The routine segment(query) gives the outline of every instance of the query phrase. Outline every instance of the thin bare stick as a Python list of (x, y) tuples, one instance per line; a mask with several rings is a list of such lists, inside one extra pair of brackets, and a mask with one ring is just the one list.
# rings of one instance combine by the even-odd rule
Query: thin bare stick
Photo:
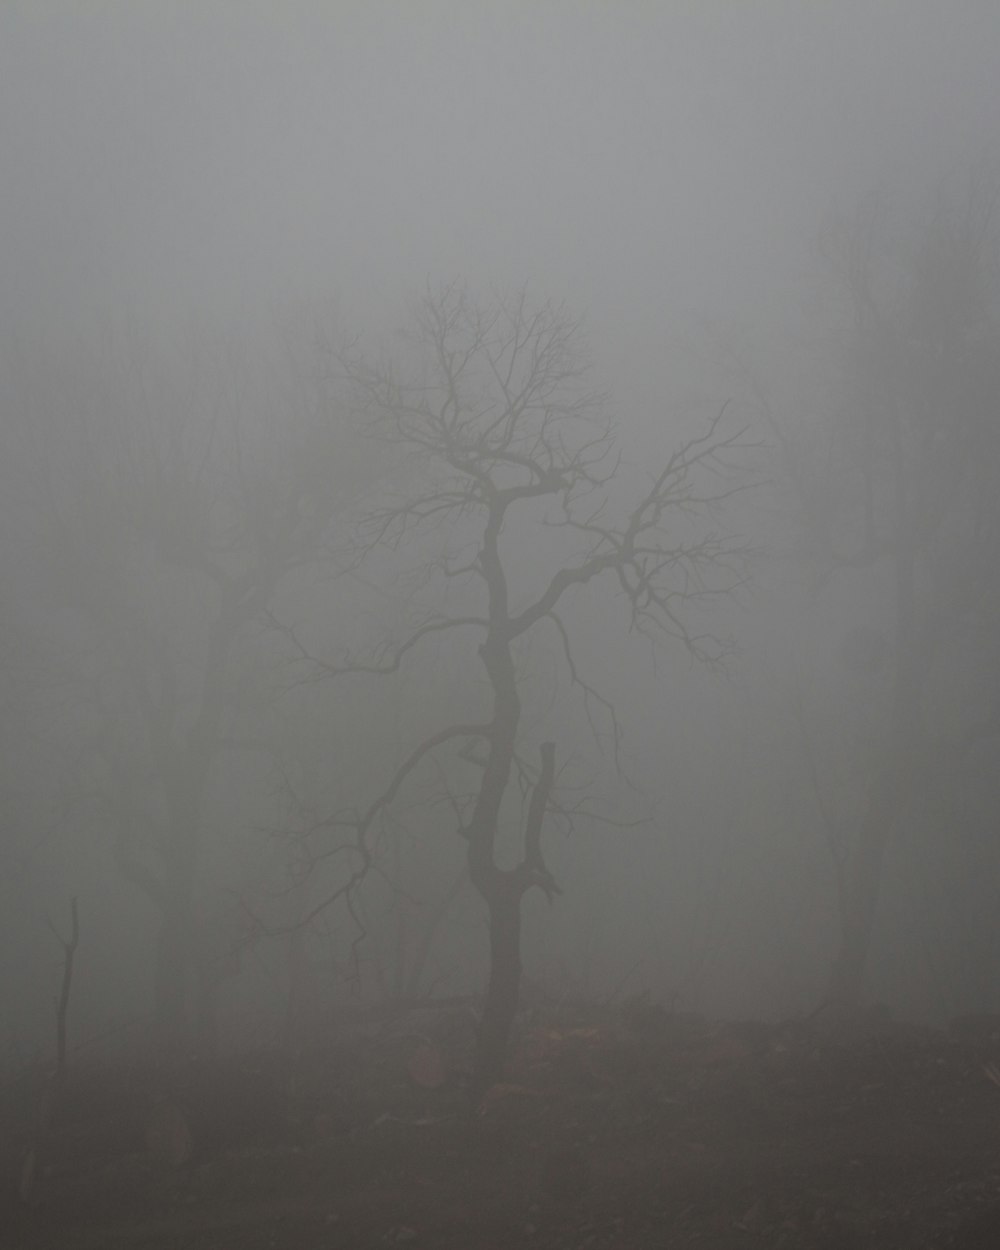
[(56, 1004), (56, 1063), (54, 1071), (42, 1097), (36, 1133), (23, 1161), (18, 1183), (18, 1193), (22, 1203), (33, 1204), (37, 1203), (36, 1184), (64, 1092), (66, 1079), (67, 1027), (68, 1010), (72, 986), (75, 956), (79, 938), (79, 927), (77, 898), (73, 897), (70, 905), (71, 917), (70, 936), (64, 939), (49, 921), (49, 927), (63, 948), (63, 972), (59, 997)]

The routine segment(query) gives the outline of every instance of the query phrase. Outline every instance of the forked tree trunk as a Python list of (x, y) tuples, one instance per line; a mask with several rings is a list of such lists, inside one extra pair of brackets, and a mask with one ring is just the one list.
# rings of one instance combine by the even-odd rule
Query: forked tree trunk
[(502, 871), (492, 861), (492, 846), (489, 867), (475, 878), (489, 909), (490, 927), (490, 975), (483, 1016), (479, 1029), (472, 1095), (478, 1098), (492, 1085), (501, 1079), (513, 1026), (517, 1013), (522, 972), (520, 947), (521, 935), (521, 901), (526, 891), (533, 886), (541, 887), (550, 898), (558, 891), (545, 864), (541, 847), (542, 826), (555, 776), (555, 745), (549, 741), (541, 745), (541, 769), (531, 797), (525, 831), (524, 856), (518, 867), (510, 871)]
[(509, 1041), (517, 1011), (522, 970), (520, 949), (522, 888), (516, 880), (502, 877), (497, 879), (495, 892), (487, 900), (490, 916), (490, 975), (483, 1016), (478, 1033), (473, 1082), (473, 1096), (478, 1097), (502, 1078)]

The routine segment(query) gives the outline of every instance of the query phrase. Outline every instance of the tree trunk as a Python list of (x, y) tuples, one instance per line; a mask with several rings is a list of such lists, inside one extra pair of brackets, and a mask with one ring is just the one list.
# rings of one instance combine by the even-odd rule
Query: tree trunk
[(500, 878), (487, 901), (490, 914), (490, 976), (483, 1017), (479, 1029), (473, 1079), (473, 1096), (477, 1098), (502, 1078), (508, 1044), (517, 1010), (522, 969), (520, 951), (522, 890), (515, 882)]
[(188, 937), (188, 921), (190, 910), (182, 900), (170, 900), (164, 910), (157, 935), (155, 958), (154, 1007), (158, 1046), (164, 1059), (176, 1059), (184, 1050), (190, 1038), (191, 1026), (189, 1007), (190, 953)]
[(429, 912), (420, 928), (414, 943), (414, 948), (407, 965), (402, 997), (417, 998), (420, 994), (424, 975), (434, 941), (447, 915), (468, 879), (468, 869), (464, 864), (442, 898), (429, 908)]
[(848, 878), (840, 946), (831, 971), (827, 1003), (836, 1011), (847, 1013), (857, 1010), (862, 1001), (866, 968), (871, 947), (880, 892), (885, 854), (898, 810), (898, 792), (894, 768), (884, 767), (870, 786), (865, 816), (854, 853), (851, 874)]
[(210, 1064), (217, 1063), (220, 1053), (219, 1014), (221, 992), (225, 977), (224, 972), (220, 966), (218, 953), (200, 951), (195, 961), (194, 973), (195, 981), (195, 1037), (199, 1059)]
[(832, 967), (828, 995), (829, 1005), (835, 1010), (852, 1013), (861, 1005), (866, 970), (871, 947), (882, 884), (885, 854), (902, 807), (907, 780), (921, 732), (920, 721), (923, 671), (919, 654), (914, 587), (915, 577), (915, 552), (904, 542), (898, 547), (894, 565), (896, 667), (889, 724), (887, 755), (870, 784), (865, 815), (854, 851), (846, 894), (840, 949)]
[(162, 847), (164, 886), (161, 898), (161, 921), (157, 939), (154, 995), (160, 1046), (165, 1058), (177, 1058), (196, 1047), (195, 1028), (194, 978), (196, 949), (199, 943), (194, 902), (199, 868), (202, 809), (211, 754), (196, 734), (168, 771), (166, 792), (171, 811), (168, 839)]

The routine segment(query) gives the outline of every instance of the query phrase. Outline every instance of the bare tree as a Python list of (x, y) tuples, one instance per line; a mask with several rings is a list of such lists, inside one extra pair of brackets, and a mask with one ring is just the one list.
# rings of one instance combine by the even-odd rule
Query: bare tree
[[(342, 360), (357, 412), (366, 424), (409, 454), (409, 484), (369, 512), (361, 526), (362, 559), (412, 540), (417, 561), (427, 556), (420, 544), (444, 539), (443, 550), (424, 566), (423, 587), (456, 607), (425, 611), (367, 660), (351, 656), (322, 666), (328, 675), (397, 673), (416, 650), (444, 637), (453, 655), (468, 636), (487, 679), (488, 708), (472, 721), (445, 725), (422, 739), (403, 758), (386, 786), (364, 812), (344, 818), (353, 828), (358, 865), (335, 897), (349, 897), (371, 863), (378, 823), (410, 778), (446, 750), (476, 778), (454, 813), (466, 850), (470, 878), (489, 912), (490, 972), (473, 1083), (480, 1092), (500, 1075), (518, 999), (522, 897), (534, 887), (553, 897), (558, 888), (544, 858), (545, 819), (569, 819), (569, 806), (558, 798), (556, 744), (541, 742), (534, 759), (524, 754), (522, 684), (517, 648), (532, 630), (549, 630), (567, 678), (589, 708), (608, 714), (616, 752), (619, 728), (612, 709), (579, 672), (562, 610), (575, 590), (603, 576), (615, 580), (627, 603), (632, 629), (679, 642), (692, 656), (710, 665), (722, 661), (727, 645), (715, 632), (698, 626), (702, 610), (741, 581), (743, 548), (704, 521), (740, 485), (734, 473), (747, 443), (742, 432), (728, 431), (720, 413), (702, 434), (682, 442), (622, 505), (628, 477), (603, 398), (589, 387), (580, 326), (560, 306), (532, 304), (524, 294), (479, 305), (456, 285), (425, 298), (414, 314), (406, 362), (379, 362), (354, 354)], [(521, 850), (514, 867), (502, 867), (498, 851), (513, 792), (523, 798)]]

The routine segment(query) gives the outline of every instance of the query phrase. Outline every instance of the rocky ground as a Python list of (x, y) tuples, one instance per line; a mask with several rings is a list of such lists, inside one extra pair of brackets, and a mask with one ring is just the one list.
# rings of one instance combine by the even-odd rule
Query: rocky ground
[[(508, 1078), (471, 1109), (464, 1084), (474, 1023), (472, 1008), (459, 1006), (357, 1016), (343, 1035), (305, 1053), (254, 1055), (221, 1067), (191, 1066), (168, 1072), (134, 1063), (76, 1065), (54, 1129), (42, 1140), (34, 1127), (43, 1085), (30, 1071), (14, 1074), (5, 1085), (0, 1130), (6, 1193), (0, 1213), (0, 1246), (14, 1250), (354, 1250), (386, 1246), (447, 1247), (456, 1250), (681, 1250), (912, 1248), (1000, 1249), (1000, 1090), (989, 1070), (1000, 1057), (1000, 1020), (965, 1020), (950, 1033), (899, 1025), (877, 1015), (836, 1027), (824, 1021), (714, 1024), (664, 1012), (639, 1001), (624, 1009), (556, 1006), (522, 1020)], [(16, 1193), (25, 1157), (33, 1144), (40, 1153), (28, 1203)]]

